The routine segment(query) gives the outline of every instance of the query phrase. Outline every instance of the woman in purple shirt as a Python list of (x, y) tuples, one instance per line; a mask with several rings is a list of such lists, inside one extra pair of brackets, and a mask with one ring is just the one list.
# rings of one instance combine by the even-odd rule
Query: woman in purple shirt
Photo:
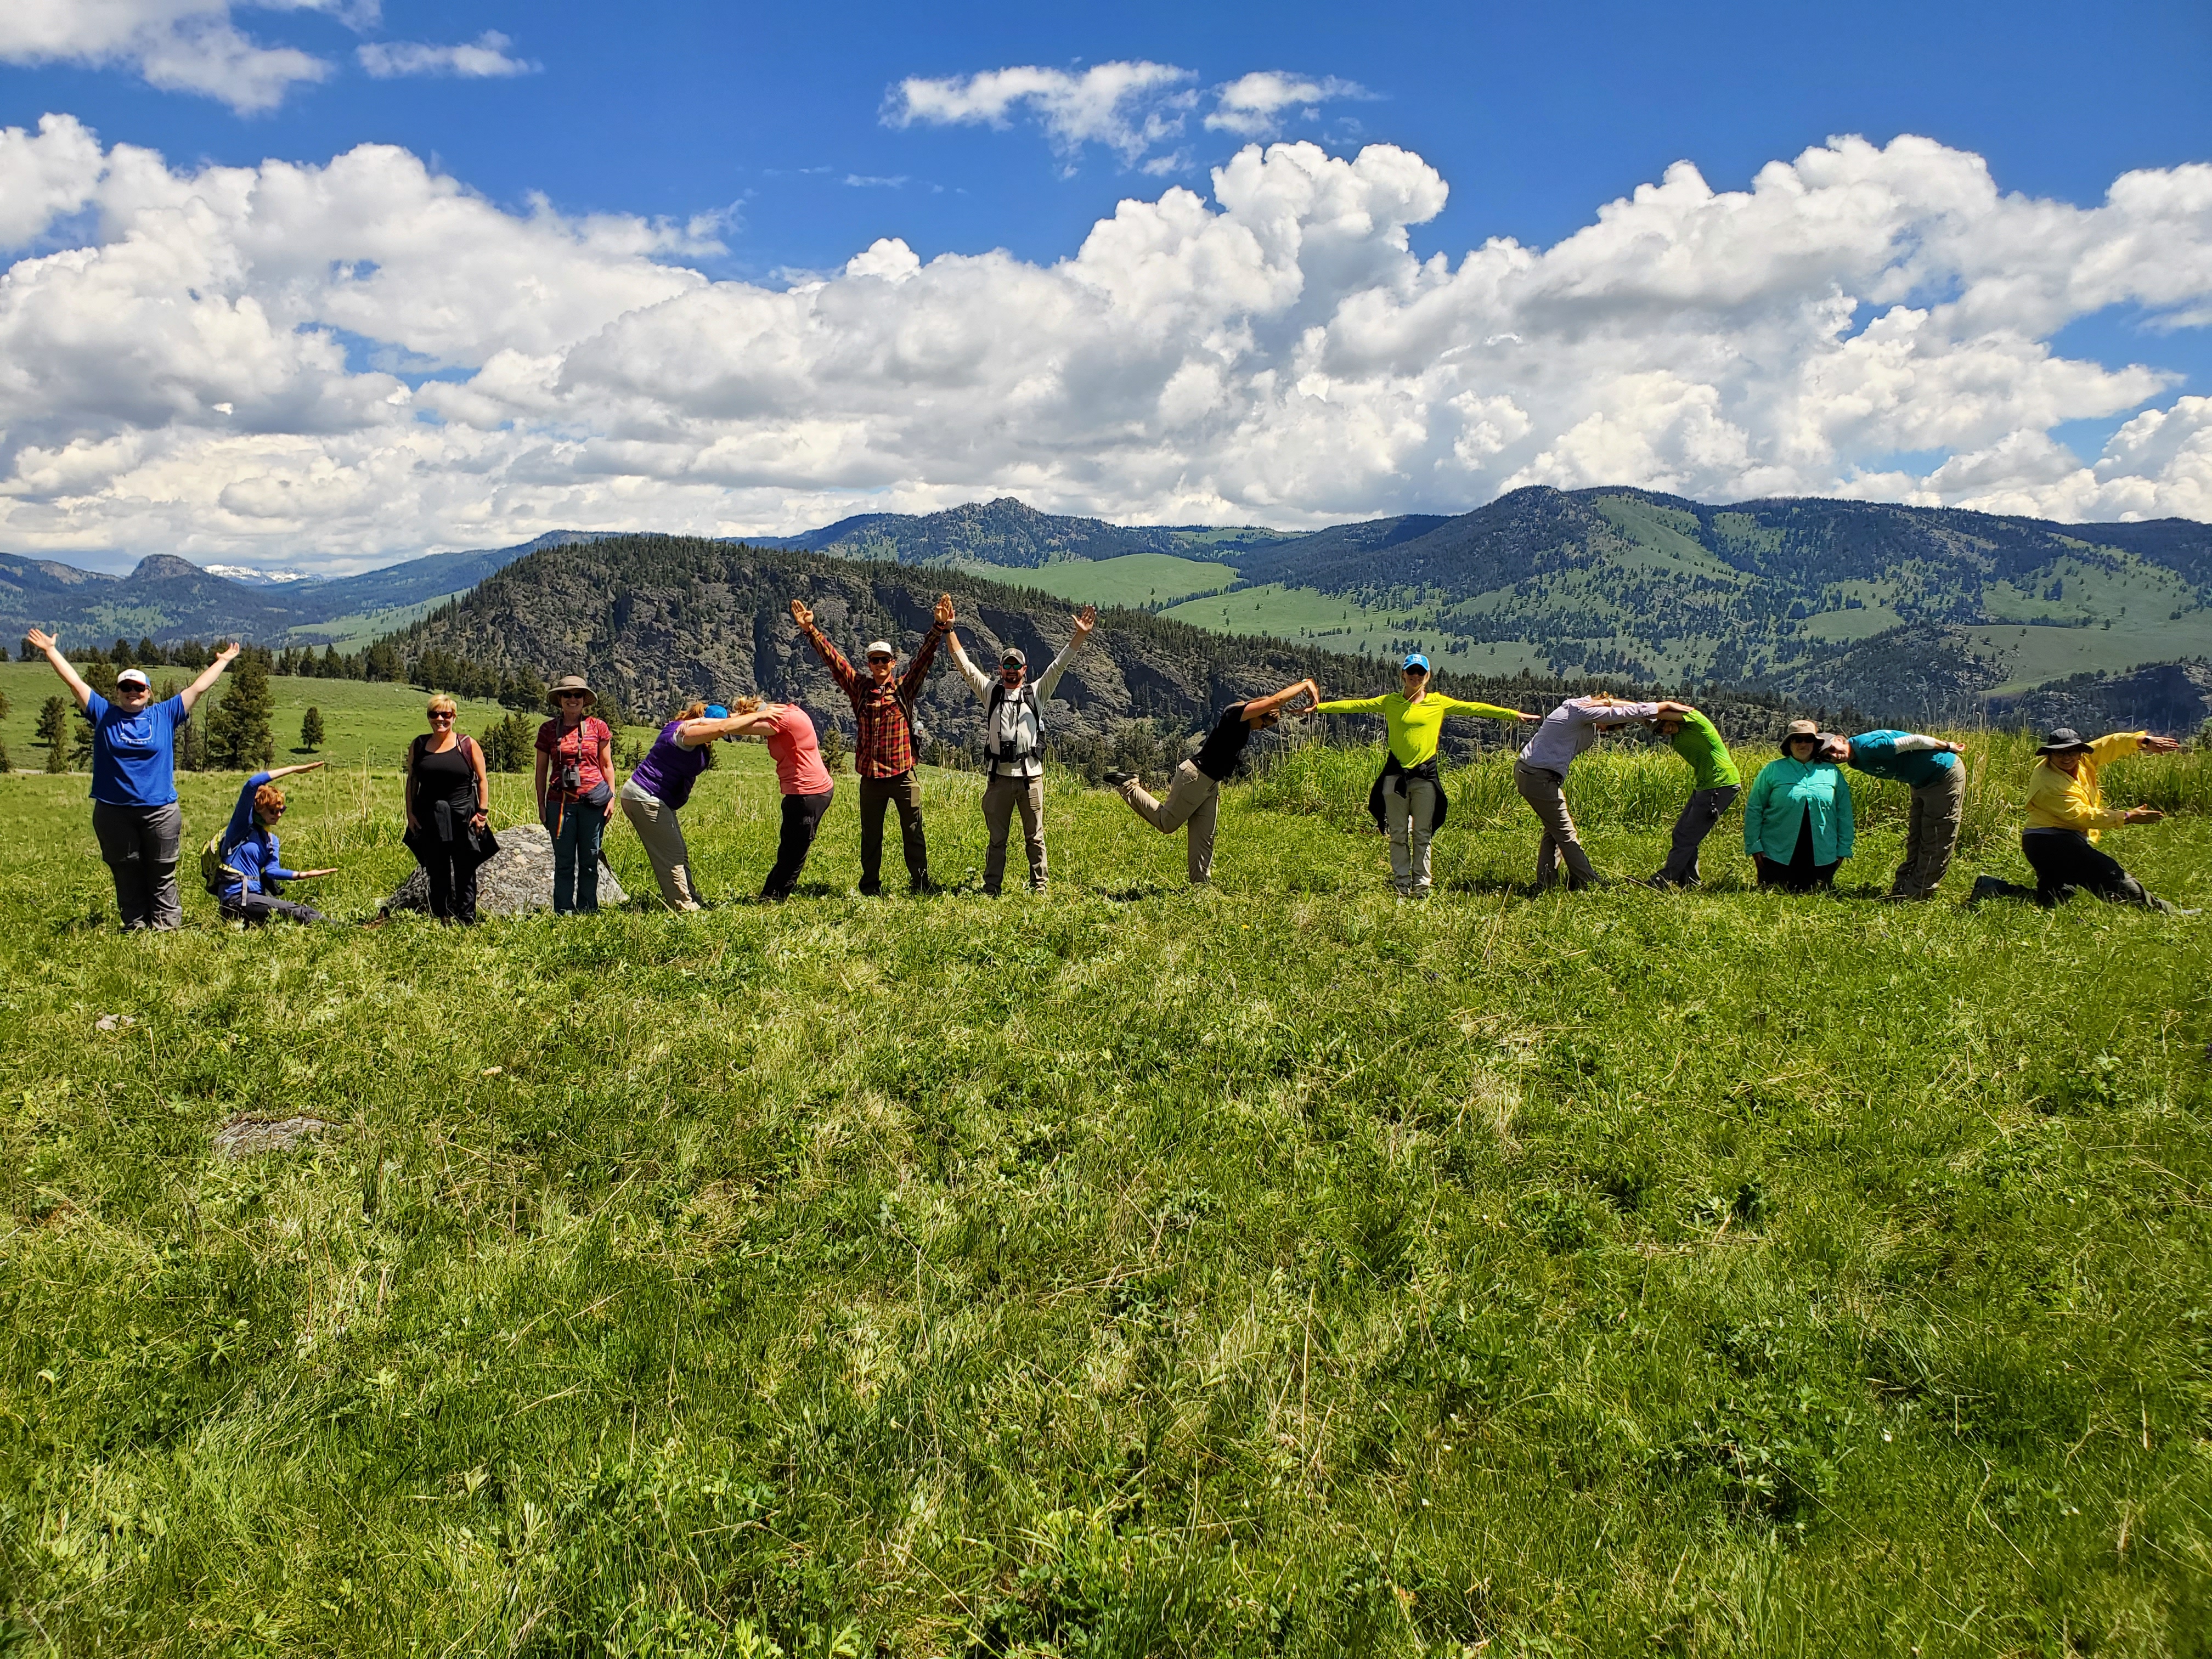
[(697, 776), (712, 763), (708, 744), (735, 734), (746, 726), (721, 706), (695, 701), (664, 726), (654, 744), (623, 786), (619, 797), (623, 811), (636, 831), (652, 864), (665, 902), (673, 911), (688, 912), (702, 908), (690, 869), (688, 851), (678, 815), (690, 797)]

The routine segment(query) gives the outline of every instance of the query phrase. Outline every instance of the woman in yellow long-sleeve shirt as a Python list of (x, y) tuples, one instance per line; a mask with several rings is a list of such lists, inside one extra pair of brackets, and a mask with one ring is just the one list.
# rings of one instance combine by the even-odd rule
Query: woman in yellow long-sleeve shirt
[(1407, 654), (1401, 665), (1401, 691), (1373, 697), (1317, 702), (1316, 713), (1382, 714), (1388, 723), (1389, 753), (1369, 796), (1369, 811), (1389, 836), (1395, 885), (1401, 897), (1426, 900), (1431, 889), (1430, 848), (1433, 835), (1446, 823), (1448, 807), (1437, 770), (1437, 756), (1443, 720), (1453, 712), (1512, 721), (1534, 721), (1539, 716), (1493, 705), (1454, 698), (1427, 689), (1431, 667), (1425, 653)]
[(2142, 732), (2113, 733), (2090, 742), (2069, 727), (2051, 732), (2039, 749), (2027, 796), (2021, 847), (2039, 880), (2033, 890), (1985, 875), (1977, 878), (1969, 902), (1996, 896), (2031, 898), (2045, 908), (2054, 907), (2081, 888), (2107, 902), (2171, 911), (2174, 907), (2149, 895), (2114, 859), (2094, 846), (2104, 829), (2155, 821), (2164, 815), (2154, 807), (2107, 808), (2103, 803), (2099, 775), (2101, 766), (2133, 753), (2164, 754), (2179, 749), (2178, 740)]

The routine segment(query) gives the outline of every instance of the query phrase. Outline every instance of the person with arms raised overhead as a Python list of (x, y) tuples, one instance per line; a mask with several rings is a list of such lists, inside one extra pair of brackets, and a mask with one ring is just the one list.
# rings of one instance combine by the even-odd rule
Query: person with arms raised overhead
[(1933, 900), (1954, 853), (1961, 829), (1966, 777), (1959, 744), (1921, 734), (1886, 728), (1847, 738), (1833, 733), (1821, 734), (1820, 758), (1873, 777), (1901, 782), (1909, 788), (1911, 803), (1905, 856), (1894, 876), (1888, 898), (1899, 901)]
[(634, 827), (653, 868), (665, 904), (676, 912), (695, 912), (702, 908), (678, 813), (690, 799), (696, 781), (711, 763), (710, 744), (747, 730), (745, 724), (721, 705), (695, 700), (663, 726), (653, 744), (623, 786), (619, 797), (623, 812)]
[(1018, 810), (1024, 833), (1031, 891), (1042, 894), (1047, 888), (1048, 862), (1043, 826), (1042, 708), (1052, 697), (1071, 659), (1088, 641), (1096, 623), (1096, 607), (1087, 605), (1074, 617), (1071, 640), (1033, 684), (1027, 683), (1026, 653), (1012, 645), (1002, 650), (997, 677), (990, 677), (967, 658), (956, 632), (948, 628), (945, 636), (957, 667), (985, 708), (985, 744), (988, 777), (981, 804), (988, 836), (983, 885), (985, 894), (995, 896), (1001, 891), (1012, 819)]
[(1431, 669), (1426, 655), (1413, 652), (1402, 659), (1401, 690), (1371, 697), (1316, 702), (1316, 714), (1380, 714), (1387, 721), (1389, 752), (1370, 793), (1368, 808), (1378, 828), (1388, 835), (1394, 881), (1399, 897), (1425, 901), (1431, 891), (1431, 845), (1434, 834), (1445, 825), (1449, 810), (1437, 759), (1443, 720), (1453, 713), (1517, 722), (1534, 721), (1537, 716), (1498, 706), (1454, 698), (1428, 689)]
[(414, 738), (405, 754), (404, 795), (407, 845), (426, 872), (430, 914), (435, 918), (472, 927), (477, 921), (477, 871), (497, 850), (488, 827), (488, 775), (482, 749), (474, 740), (456, 732), (457, 703), (443, 694), (432, 696), (426, 708), (430, 731)]
[(2048, 908), (2064, 902), (2079, 888), (2106, 902), (2174, 913), (2174, 905), (2152, 896), (2120, 864), (2096, 845), (2105, 830), (2158, 821), (2164, 814), (2148, 805), (2123, 810), (2104, 805), (2100, 774), (2101, 768), (2133, 753), (2166, 755), (2179, 749), (2179, 740), (2141, 732), (2110, 734), (2092, 742), (2069, 727), (2049, 732), (2031, 775), (2021, 842), (2023, 851), (2038, 879), (2033, 889), (1985, 875), (1976, 878), (1969, 902), (1995, 896), (2028, 898)]
[(1741, 775), (1719, 732), (1704, 714), (1687, 705), (1675, 705), (1675, 711), (1656, 715), (1648, 722), (1692, 769), (1692, 790), (1674, 827), (1668, 858), (1648, 884), (1657, 889), (1698, 886), (1700, 883), (1698, 860), (1701, 845), (1741, 793)]
[(183, 848), (184, 820), (174, 782), (174, 738), (195, 705), (240, 652), (237, 642), (226, 644), (205, 669), (177, 696), (155, 703), (145, 672), (134, 666), (120, 672), (112, 702), (92, 689), (65, 659), (53, 636), (33, 628), (23, 637), (44, 655), (90, 719), (94, 728), (92, 788), (94, 832), (114, 882), (119, 921), (124, 929), (172, 930), (182, 926), (183, 912), (174, 873)]
[(1220, 786), (1232, 777), (1253, 732), (1276, 726), (1282, 710), (1302, 695), (1318, 703), (1318, 686), (1310, 678), (1262, 697), (1228, 706), (1196, 754), (1177, 766), (1164, 797), (1157, 799), (1146, 791), (1139, 776), (1118, 770), (1107, 770), (1103, 781), (1120, 793), (1141, 818), (1165, 835), (1187, 826), (1187, 872), (1190, 885), (1208, 885), (1215, 845)]
[(228, 824), (213, 849), (217, 873), (210, 883), (225, 920), (260, 926), (276, 918), (307, 925), (325, 920), (319, 911), (280, 896), (281, 883), (333, 875), (333, 867), (295, 872), (282, 866), (276, 828), (287, 808), (285, 795), (275, 787), (275, 780), (319, 769), (325, 763), (319, 761), (252, 774), (242, 787)]
[(1830, 888), (1839, 863), (1852, 854), (1855, 840), (1854, 802), (1849, 782), (1836, 765), (1820, 757), (1820, 736), (1814, 721), (1798, 720), (1786, 728), (1778, 757), (1766, 763), (1754, 779), (1745, 805), (1744, 837), (1746, 851), (1754, 860), (1759, 887), (1801, 894)]
[(1565, 863), (1571, 892), (1594, 884), (1600, 880), (1580, 842), (1563, 793), (1571, 763), (1594, 743), (1598, 734), (1638, 721), (1687, 713), (1687, 705), (1674, 702), (1636, 702), (1603, 693), (1564, 701), (1542, 720), (1535, 734), (1519, 753), (1514, 772), (1516, 789), (1536, 816), (1541, 830), (1537, 860), (1536, 891), (1547, 891), (1555, 884), (1559, 863)]
[(953, 622), (953, 603), (947, 593), (937, 600), (933, 622), (903, 676), (898, 673), (896, 654), (888, 641), (872, 641), (865, 653), (869, 672), (863, 678), (815, 623), (812, 611), (798, 599), (790, 602), (793, 618), (851, 702), (857, 724), (854, 765), (858, 775), (861, 836), (860, 891), (866, 896), (879, 894), (884, 822), (887, 807), (896, 806), (911, 890), (920, 894), (932, 890), (914, 745), (913, 711), (942, 638)]
[(553, 908), (556, 914), (597, 913), (600, 848), (611, 805), (612, 738), (610, 726), (589, 712), (596, 696), (583, 678), (571, 673), (556, 682), (550, 690), (558, 713), (542, 725), (536, 738), (535, 787), (541, 819), (552, 838), (554, 853)]

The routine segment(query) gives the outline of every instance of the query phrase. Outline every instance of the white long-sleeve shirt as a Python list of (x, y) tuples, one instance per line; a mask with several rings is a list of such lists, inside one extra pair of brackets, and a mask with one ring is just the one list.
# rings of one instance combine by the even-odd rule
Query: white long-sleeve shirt
[(1583, 697), (1565, 701), (1545, 718), (1530, 740), (1520, 752), (1520, 760), (1528, 765), (1564, 775), (1574, 759), (1593, 744), (1598, 733), (1598, 723), (1627, 722), (1650, 718), (1659, 712), (1656, 702), (1623, 703)]
[[(954, 633), (949, 639), (956, 667), (989, 713), (985, 736), (988, 753), (993, 749), (1022, 752), (1015, 758), (989, 763), (989, 775), (1025, 778), (1041, 775), (1042, 733), (1036, 714), (1019, 697), (1004, 697), (994, 711), (991, 708), (993, 692), (1000, 680), (969, 659)], [(1073, 656), (1080, 649), (1087, 636), (1079, 632), (1031, 684), (1039, 706), (1050, 699)]]

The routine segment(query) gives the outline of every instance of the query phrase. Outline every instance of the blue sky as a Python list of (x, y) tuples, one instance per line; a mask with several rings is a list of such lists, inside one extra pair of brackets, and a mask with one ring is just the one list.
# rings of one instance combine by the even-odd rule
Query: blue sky
[[(1026, 270), (1067, 259), (1124, 198), (1149, 204), (1178, 185), (1212, 201), (1212, 172), (1250, 143), (1306, 139), (1346, 164), (1370, 145), (1410, 154), (1442, 181), (1449, 199), (1400, 221), (1411, 260), (1441, 251), (1454, 264), (1494, 237), (1550, 249), (1682, 160), (1722, 193), (1837, 135), (1917, 136), (1985, 165), (2000, 191), (2094, 210), (2118, 175), (2145, 168), (2188, 182), (2212, 150), (2212, 9), (2203, 5), (1515, 6), (843, 6), (792, 10), (672, 4), (602, 7), (297, 0), (269, 9), (179, 0), (116, 0), (154, 20), (129, 38), (70, 39), (68, 0), (24, 0), (33, 21), (0, 22), (0, 129), (64, 114), (112, 147), (155, 150), (174, 179), (274, 161), (319, 169), (362, 143), (394, 145), (520, 225), (542, 198), (571, 227), (598, 215), (680, 230), (637, 256), (714, 283), (778, 290), (893, 239), (921, 263), (1004, 248)], [(1931, 443), (1926, 421), (1834, 445), (1826, 471), (1765, 452), (1796, 441), (1759, 426), (1758, 384), (1690, 373), (1705, 346), (1638, 372), (1714, 387), (1710, 414), (1748, 436), (1743, 460), (1711, 460), (1735, 441), (1681, 436), (1705, 404), (1661, 386), (1632, 420), (1620, 402), (1542, 410), (1502, 380), (1443, 389), (1461, 411), (1510, 400), (1491, 471), (1406, 483), (1402, 455), (1360, 485), (1307, 463), (1230, 485), (1155, 464), (1107, 483), (1010, 451), (968, 470), (904, 452), (809, 471), (781, 459), (707, 469), (728, 496), (717, 522), (745, 522), (839, 504), (926, 504), (1003, 488), (1139, 517), (1172, 473), (1182, 503), (1164, 514), (1292, 520), (1447, 505), (1518, 480), (1576, 477), (1569, 438), (1607, 422), (1676, 421), (1679, 443), (1583, 444), (1662, 487), (1759, 489), (1765, 478), (1877, 493), (2064, 507), (2051, 461), (1972, 460), (1947, 487), (1934, 469), (2042, 434), (2089, 464), (2135, 415), (2212, 393), (2205, 303), (2171, 281), (2030, 319), (1977, 323), (1984, 346), (2014, 330), (2108, 376), (2027, 394), (2013, 425)], [(252, 558), (261, 521), (232, 507), (127, 530), (120, 516), (52, 508), (64, 495), (26, 484), (0, 518), (0, 546), (125, 546), (150, 535)], [(327, 308), (287, 325), (338, 341), (358, 398), (376, 361), (471, 381), (502, 347), (494, 329), (474, 344), (395, 324), (383, 338)], [(1940, 307), (1973, 288), (1975, 256), (1929, 273), (1901, 251), (1948, 210), (1931, 183), (1912, 227), (1893, 232), (1885, 287), (1847, 258), (1833, 279), (1861, 302), (1845, 337), (1899, 304)], [(1033, 65), (1073, 82), (1100, 65), (1151, 65), (1152, 86), (1082, 137), (1042, 99), (991, 104), (976, 76)], [(30, 442), (45, 459), (131, 431), (176, 434), (176, 420), (58, 413)], [(1261, 71), (1310, 93), (1238, 119), (1220, 89)], [(58, 213), (3, 258), (125, 234)], [(470, 536), (459, 494), (407, 520), (426, 543)], [(587, 504), (582, 485), (502, 518), (518, 529)], [(2134, 232), (2154, 240), (2202, 217), (2192, 196)], [(828, 407), (782, 412), (786, 426), (878, 418)], [(602, 477), (621, 438), (610, 427), (580, 477)], [(278, 416), (275, 392), (258, 434), (329, 421)], [(199, 402), (241, 422), (246, 403), (210, 388)], [(631, 423), (658, 443), (674, 421), (664, 412)], [(181, 35), (159, 35), (179, 6), (198, 9)], [(459, 405), (408, 415), (450, 430)], [(636, 298), (675, 304), (647, 273)], [(702, 496), (666, 516), (702, 523)], [(622, 476), (670, 480), (672, 462)], [(2162, 484), (2141, 501), (2190, 502)], [(936, 103), (902, 88), (934, 82)], [(485, 429), (517, 430), (512, 409)]]

